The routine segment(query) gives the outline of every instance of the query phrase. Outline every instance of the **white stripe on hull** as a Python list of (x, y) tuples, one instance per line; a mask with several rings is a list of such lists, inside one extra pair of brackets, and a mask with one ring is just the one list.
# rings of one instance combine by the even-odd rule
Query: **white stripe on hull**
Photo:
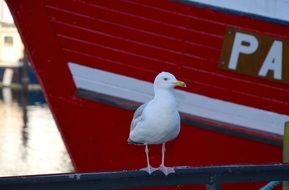
[[(231, 124), (275, 134), (282, 135), (283, 131), (284, 123), (289, 120), (289, 116), (246, 106), (233, 103), (203, 96), (188, 92), (179, 90), (176, 90), (176, 95), (179, 106), (179, 111), (189, 115), (196, 116)], [(82, 89), (132, 101), (143, 103), (149, 101), (153, 96), (153, 83), (148, 82), (125, 76), (73, 63), (69, 63), (69, 67), (73, 77), (76, 87)]]
[(257, 0), (251, 1), (253, 0), (223, 0), (219, 1), (213, 0), (186, 0), (188, 1), (195, 2), (221, 8), (230, 9), (236, 11), (253, 14), (273, 19), (276, 19), (284, 21), (289, 21), (289, 16), (288, 12), (289, 8), (289, 1), (287, 0)]

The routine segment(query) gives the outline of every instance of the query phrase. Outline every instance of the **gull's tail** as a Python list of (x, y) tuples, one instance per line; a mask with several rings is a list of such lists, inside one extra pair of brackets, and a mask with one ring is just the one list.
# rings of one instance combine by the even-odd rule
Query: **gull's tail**
[(129, 138), (127, 140), (128, 144), (141, 145), (143, 145), (143, 143), (140, 143), (133, 141)]

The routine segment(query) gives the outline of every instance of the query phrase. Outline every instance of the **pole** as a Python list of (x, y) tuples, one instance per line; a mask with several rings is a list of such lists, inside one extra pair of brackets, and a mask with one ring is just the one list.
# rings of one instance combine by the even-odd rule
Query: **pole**
[[(289, 163), (289, 122), (286, 122), (284, 126), (284, 130), (283, 143), (283, 163)], [(285, 181), (284, 183), (283, 181), (283, 190), (289, 190), (289, 181)]]

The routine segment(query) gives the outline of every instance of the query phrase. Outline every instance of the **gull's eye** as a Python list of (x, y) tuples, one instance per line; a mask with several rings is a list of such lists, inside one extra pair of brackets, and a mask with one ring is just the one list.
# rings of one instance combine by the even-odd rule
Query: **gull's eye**
[(164, 78), (165, 81), (169, 80), (167, 79), (169, 78)]

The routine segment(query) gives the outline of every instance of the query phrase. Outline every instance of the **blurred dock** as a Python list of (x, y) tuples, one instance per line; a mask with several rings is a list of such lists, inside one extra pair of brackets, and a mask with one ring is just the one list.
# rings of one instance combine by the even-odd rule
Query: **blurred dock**
[(32, 176), (13, 177), (5, 178), (0, 178), (0, 189), (5, 190), (48, 190), (52, 189), (57, 190), (63, 190), (67, 189), (80, 190), (84, 189), (89, 190), (99, 190), (122, 189), (133, 188), (156, 187), (162, 187), (182, 185), (205, 185), (207, 190), (220, 190), (222, 185), (228, 183), (256, 182), (273, 180), (276, 181), (282, 181), (289, 180), (289, 164), (277, 164), (275, 165), (231, 165), (207, 167), (175, 167), (176, 173), (166, 176), (158, 170), (151, 175), (149, 175), (143, 171), (127, 171), (95, 173), (74, 173), (54, 175)]

